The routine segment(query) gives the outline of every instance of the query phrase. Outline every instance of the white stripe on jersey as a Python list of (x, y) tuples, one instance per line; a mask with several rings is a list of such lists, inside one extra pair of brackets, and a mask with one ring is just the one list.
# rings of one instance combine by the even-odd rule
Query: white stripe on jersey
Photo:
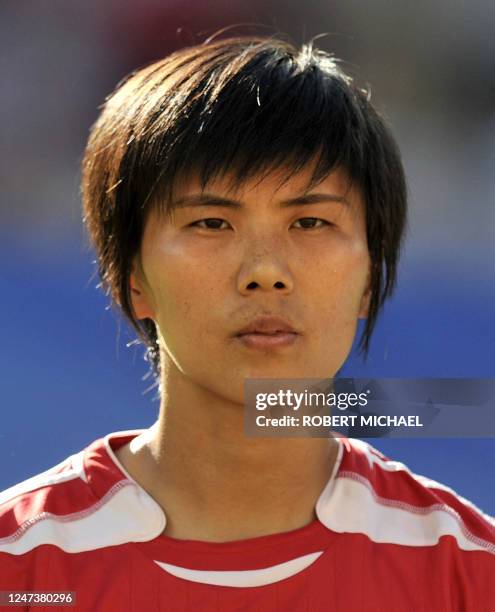
[(316, 509), (319, 520), (330, 529), (339, 533), (347, 532), (364, 534), (376, 543), (387, 543), (411, 546), (433, 546), (438, 543), (440, 537), (446, 535), (455, 537), (459, 549), (469, 551), (486, 551), (495, 554), (495, 545), (475, 536), (469, 532), (458, 513), (446, 504), (434, 504), (430, 506), (413, 506), (399, 500), (380, 498), (375, 492), (370, 481), (355, 472), (340, 472), (330, 496), (322, 496), (318, 502)]
[(190, 581), (219, 586), (240, 587), (255, 587), (262, 586), (283, 580), (292, 576), (305, 569), (317, 560), (324, 551), (317, 551), (276, 565), (261, 569), (236, 571), (226, 570), (215, 570), (213, 571), (195, 570), (173, 565), (155, 560), (156, 564), (169, 573), (177, 577), (185, 579)]
[(482, 517), (485, 521), (495, 527), (495, 518), (485, 513), (471, 501), (459, 495), (456, 491), (444, 484), (438, 482), (430, 478), (412, 472), (407, 466), (400, 462), (392, 460), (385, 460), (380, 457), (377, 450), (367, 443), (358, 439), (353, 439), (352, 444), (364, 452), (370, 465), (376, 464), (380, 468), (389, 472), (402, 471), (406, 472), (422, 485), (428, 488), (437, 489), (447, 492), (459, 500), (462, 504), (467, 506)]
[(24, 522), (14, 534), (0, 539), (0, 552), (22, 555), (42, 544), (52, 544), (69, 553), (75, 553), (133, 542), (149, 541), (161, 534), (165, 527), (165, 516), (158, 503), (142, 489), (126, 479), (118, 482), (96, 503), (84, 510), (66, 515), (56, 515), (44, 512)]

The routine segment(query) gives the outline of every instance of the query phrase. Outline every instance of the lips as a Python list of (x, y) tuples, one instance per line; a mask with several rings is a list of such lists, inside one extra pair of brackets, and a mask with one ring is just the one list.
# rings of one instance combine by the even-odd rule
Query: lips
[(248, 334), (255, 334), (268, 335), (296, 334), (301, 333), (293, 327), (287, 320), (279, 316), (271, 315), (263, 315), (255, 318), (248, 324), (239, 330), (233, 335), (238, 336), (242, 336)]
[(287, 319), (276, 315), (260, 315), (232, 335), (245, 347), (251, 349), (256, 349), (264, 351), (278, 349), (291, 346), (300, 338), (301, 331), (290, 323)]
[(253, 349), (271, 350), (289, 346), (291, 346), (301, 337), (298, 333), (282, 331), (278, 331), (274, 333), (262, 333), (256, 332), (246, 333), (236, 336), (236, 339), (246, 347)]

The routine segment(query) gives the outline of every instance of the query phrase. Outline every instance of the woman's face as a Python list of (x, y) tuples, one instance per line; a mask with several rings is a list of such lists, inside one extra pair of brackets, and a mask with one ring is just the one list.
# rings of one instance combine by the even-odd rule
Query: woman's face
[[(162, 217), (154, 209), (147, 218), (140, 255), (135, 259), (131, 282), (134, 309), (138, 318), (151, 318), (157, 323), (163, 369), (177, 368), (190, 382), (238, 403), (243, 403), (244, 378), (332, 378), (348, 356), (356, 331), (358, 318), (366, 318), (369, 301), (370, 260), (367, 245), (364, 203), (358, 190), (350, 189), (343, 171), (336, 171), (310, 191), (305, 191), (311, 175), (310, 167), (281, 184), (281, 173), (272, 173), (262, 180), (258, 176), (233, 191), (226, 177), (215, 179), (202, 191), (197, 180), (191, 179), (178, 186), (174, 198), (177, 206), (171, 218)], [(256, 317), (269, 314), (284, 317), (299, 333), (291, 344), (275, 347), (249, 347), (235, 334)]]

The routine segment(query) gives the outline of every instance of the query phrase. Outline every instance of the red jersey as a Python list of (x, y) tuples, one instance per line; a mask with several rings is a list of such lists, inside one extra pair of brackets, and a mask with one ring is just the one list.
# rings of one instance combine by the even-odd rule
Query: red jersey
[(220, 612), (245, 611), (268, 612), (282, 611), (297, 612), (493, 612), (495, 608), (495, 520), (442, 484), (411, 472), (404, 464), (389, 459), (372, 446), (358, 439), (338, 438), (339, 454), (332, 474), (315, 507), (317, 519), (305, 527), (288, 532), (223, 543), (175, 539), (162, 534), (167, 520), (159, 504), (130, 476), (116, 458), (114, 451), (144, 430), (137, 430), (109, 434), (48, 470), (0, 493), (0, 591), (75, 591), (77, 610), (111, 612), (115, 611)]

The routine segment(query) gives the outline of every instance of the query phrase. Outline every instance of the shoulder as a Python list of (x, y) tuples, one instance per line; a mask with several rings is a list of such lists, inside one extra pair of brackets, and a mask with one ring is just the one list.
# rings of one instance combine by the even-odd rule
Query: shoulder
[(88, 484), (83, 464), (83, 451), (68, 457), (56, 465), (1, 492), (0, 493), (0, 552), (20, 552), (24, 550), (27, 540), (24, 536), (30, 529), (34, 529), (33, 534), (60, 517), (73, 516), (77, 513), (91, 506), (95, 501)]
[[(95, 441), (83, 450), (68, 457), (58, 464), (0, 493), (0, 560), (5, 554), (18, 557), (28, 555), (48, 543), (67, 553), (76, 553), (153, 537), (163, 528), (163, 517), (156, 504), (123, 470), (116, 460), (108, 440), (110, 436), (127, 439), (133, 435), (129, 432), (118, 432)], [(144, 529), (142, 522), (142, 517), (149, 520)]]
[(331, 487), (321, 501), (319, 510), (326, 525), (338, 532), (351, 532), (364, 534), (375, 543), (389, 543), (412, 547), (438, 547), (441, 543), (461, 552), (482, 552), (490, 562), (493, 571), (495, 564), (495, 519), (451, 488), (430, 478), (415, 473), (402, 463), (391, 459), (366, 442), (355, 439), (342, 438), (340, 463)]

